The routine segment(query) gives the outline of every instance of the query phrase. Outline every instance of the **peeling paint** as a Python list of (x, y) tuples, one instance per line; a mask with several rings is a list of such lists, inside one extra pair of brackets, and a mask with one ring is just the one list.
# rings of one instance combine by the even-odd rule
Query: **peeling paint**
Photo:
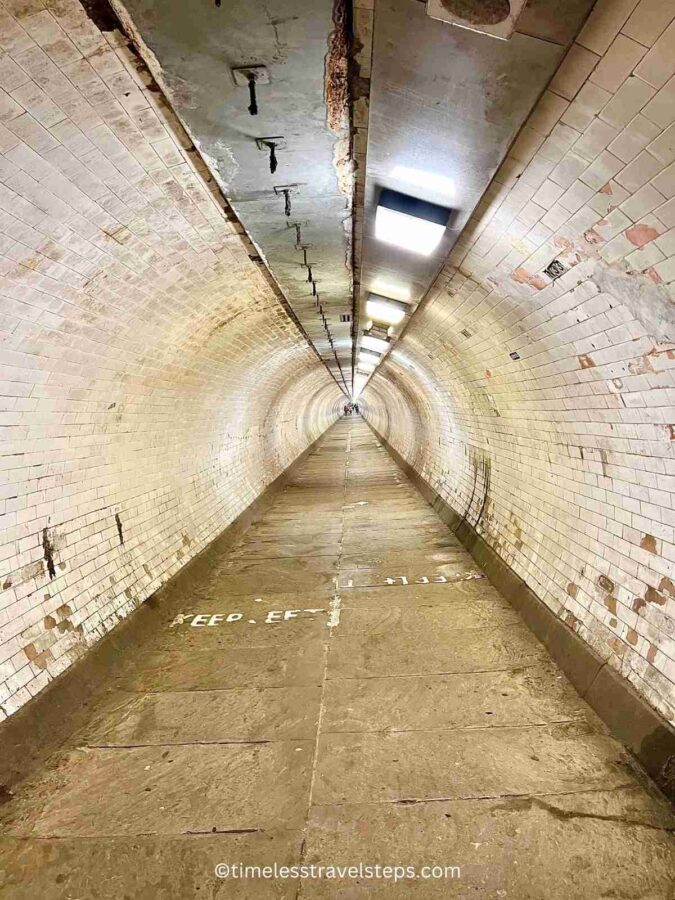
[(645, 550), (653, 554), (657, 554), (656, 541), (654, 536), (650, 534), (645, 534), (640, 543), (640, 547)]
[(639, 248), (645, 247), (645, 245), (659, 236), (659, 231), (652, 227), (644, 224), (637, 224), (625, 230), (625, 234), (629, 241)]
[(665, 605), (667, 600), (666, 596), (658, 591), (652, 587), (648, 587), (646, 591), (645, 596), (645, 600), (649, 603), (653, 603), (661, 606)]

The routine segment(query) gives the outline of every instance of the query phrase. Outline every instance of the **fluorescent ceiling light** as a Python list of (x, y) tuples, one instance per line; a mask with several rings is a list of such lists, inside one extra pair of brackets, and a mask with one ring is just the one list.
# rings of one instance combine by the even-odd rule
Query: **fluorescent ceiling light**
[(386, 352), (390, 346), (389, 342), (385, 339), (363, 334), (361, 341), (361, 346), (380, 353)]
[(409, 185), (425, 190), (429, 190), (446, 196), (449, 198), (455, 196), (455, 185), (451, 178), (419, 169), (412, 168), (404, 166), (396, 166), (391, 173), (391, 179), (398, 181), (402, 181)]
[(445, 231), (445, 226), (423, 220), (378, 206), (376, 217), (376, 224), (375, 235), (378, 240), (410, 251), (419, 255), (428, 256), (438, 247)]
[(408, 309), (407, 305), (396, 300), (392, 300), (386, 297), (371, 293), (368, 296), (366, 304), (366, 314), (375, 321), (381, 322), (390, 325), (398, 325), (404, 318)]
[(375, 237), (385, 243), (400, 247), (421, 255), (428, 256), (437, 248), (445, 232), (450, 212), (447, 208), (386, 189), (381, 192), (376, 214), (375, 227)]
[(381, 295), (385, 298), (393, 298), (400, 301), (410, 301), (411, 295), (409, 287), (401, 284), (390, 281), (385, 278), (378, 277), (372, 282), (371, 289), (374, 295)]

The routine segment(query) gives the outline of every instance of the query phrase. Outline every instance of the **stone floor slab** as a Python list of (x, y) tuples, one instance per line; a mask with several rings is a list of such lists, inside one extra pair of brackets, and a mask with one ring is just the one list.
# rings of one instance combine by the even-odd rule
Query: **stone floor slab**
[(449, 731), (403, 732), (379, 734), (321, 734), (313, 800), (317, 805), (363, 802), (404, 802), (424, 800), (506, 797), (624, 787), (632, 783), (634, 778), (628, 767), (627, 756), (618, 743), (583, 721), (561, 725), (520, 727), (466, 728)]
[(230, 900), (296, 900), (297, 882), (250, 878), (221, 880), (215, 876), (215, 865), (236, 860), (245, 866), (295, 865), (299, 860), (303, 833), (261, 830), (240, 834), (235, 833), (177, 837), (158, 835), (107, 838), (19, 839), (8, 837), (0, 838), (0, 897), (4, 900), (137, 900), (187, 900), (199, 898), (226, 897)]
[(346, 635), (336, 634), (330, 646), (328, 677), (370, 677), (388, 675), (438, 674), (520, 668), (540, 662), (546, 657), (546, 652), (522, 623), (509, 626), (457, 629), (451, 644), (433, 632), (430, 628), (421, 626), (408, 632), (395, 631), (378, 634)]
[[(361, 863), (413, 867), (420, 878), (342, 879), (302, 884), (300, 897), (322, 900), (387, 900), (391, 897), (421, 900), (456, 898), (475, 900), (593, 900), (597, 898), (667, 900), (672, 897), (672, 829), (675, 823), (670, 812), (639, 785), (614, 790), (542, 795), (535, 797), (405, 804), (389, 803), (314, 807), (306, 840), (306, 859), (309, 864), (350, 866)], [(420, 875), (423, 867), (441, 867), (437, 877), (424, 879)]]
[(483, 728), (522, 725), (536, 725), (595, 718), (556, 667), (544, 664), (523, 669), (449, 675), (352, 679), (333, 679), (326, 683), (322, 732), (369, 732), (445, 730), (470, 726)]
[(318, 686), (311, 687), (250, 688), (215, 691), (143, 693), (113, 693), (76, 740), (81, 746), (142, 746), (162, 744), (176, 744), (295, 740), (312, 740), (316, 736), (322, 689)]
[(271, 827), (298, 828), (304, 821), (312, 767), (313, 742), (296, 740), (289, 742), (239, 743), (204, 745), (177, 745), (119, 748), (82, 748), (66, 753), (36, 781), (25, 788), (2, 820), (3, 834), (38, 838), (170, 834), (206, 835), (214, 832)]

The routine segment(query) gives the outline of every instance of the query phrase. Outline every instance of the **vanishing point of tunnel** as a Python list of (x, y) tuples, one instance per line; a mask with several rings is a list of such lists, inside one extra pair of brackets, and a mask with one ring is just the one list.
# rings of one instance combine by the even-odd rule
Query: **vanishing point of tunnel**
[(654, 0), (0, 0), (0, 899), (5, 900), (380, 900), (675, 900), (675, 1)]

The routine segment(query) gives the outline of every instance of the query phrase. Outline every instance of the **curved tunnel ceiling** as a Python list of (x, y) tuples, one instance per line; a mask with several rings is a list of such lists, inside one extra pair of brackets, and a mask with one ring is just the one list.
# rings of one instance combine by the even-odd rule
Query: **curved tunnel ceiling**
[[(591, 6), (591, 0), (573, 0), (561, 14), (555, 0), (531, 0), (509, 41), (498, 40), (433, 19), (419, 0), (380, 0), (349, 5), (343, 0), (308, 4), (297, 0), (186, 4), (173, 0), (115, 0), (114, 4), (214, 176), (324, 361), (347, 392), (352, 392), (352, 366), (360, 341), (358, 321), (368, 327), (363, 304), (368, 290), (405, 300), (411, 314), (441, 267), (520, 127), (553, 73)], [(421, 256), (375, 239), (374, 212), (384, 187), (451, 209), (443, 240), (430, 256)], [(251, 115), (248, 76), (254, 79), (256, 115)], [(394, 341), (406, 321), (389, 333)]]
[[(394, 341), (437, 275), (521, 126), (559, 64), (592, 5), (591, 0), (574, 0), (561, 14), (557, 1), (541, 0), (527, 5), (510, 40), (499, 40), (430, 18), (423, 3), (406, 0), (377, 0), (373, 22), (367, 164), (364, 194), (363, 252), (360, 262), (360, 319), (368, 327), (365, 303), (368, 291), (403, 300), (410, 305), (407, 318), (388, 332)], [(386, 244), (375, 238), (376, 209), (383, 189), (390, 189), (449, 208), (449, 224), (438, 247), (428, 257)], [(485, 4), (464, 3), (462, 7), (481, 7)]]

